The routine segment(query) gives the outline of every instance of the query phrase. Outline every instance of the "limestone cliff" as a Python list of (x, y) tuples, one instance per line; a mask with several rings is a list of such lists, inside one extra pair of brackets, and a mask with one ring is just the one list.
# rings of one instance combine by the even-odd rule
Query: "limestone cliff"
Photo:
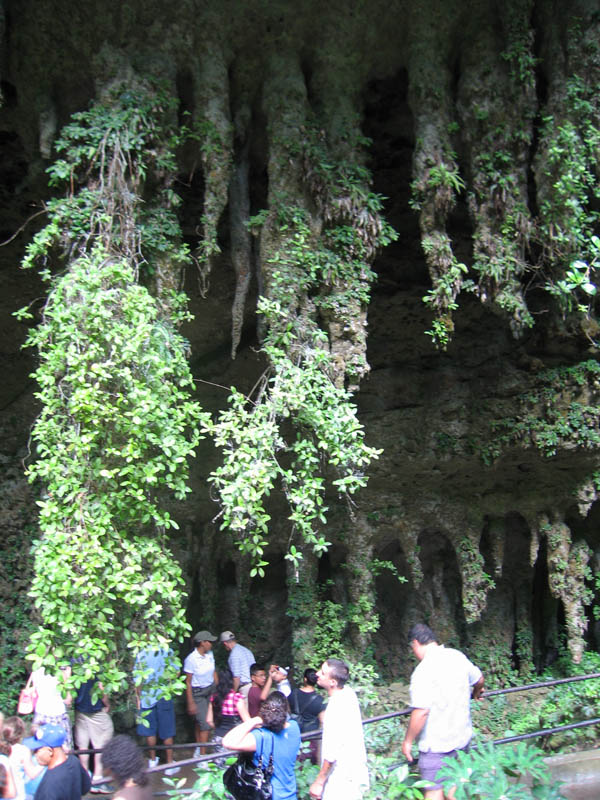
[[(404, 636), (411, 623), (426, 618), (446, 641), (464, 645), (501, 678), (511, 665), (524, 671), (553, 657), (564, 633), (576, 659), (585, 641), (600, 646), (592, 620), (592, 579), (587, 564), (598, 562), (598, 396), (593, 235), (597, 233), (600, 106), (600, 18), (594, 2), (443, 0), (331, 3), (247, 0), (76, 2), (69, 0), (3, 0), (0, 227), (5, 244), (0, 251), (3, 278), (2, 503), (3, 534), (10, 543), (30, 541), (35, 529), (35, 490), (20, 475), (36, 407), (32, 354), (19, 351), (27, 331), (9, 316), (45, 293), (35, 274), (19, 272), (19, 263), (50, 195), (45, 174), (59, 130), (122, 73), (162, 80), (178, 101), (180, 120), (192, 119), (204, 136), (182, 147), (176, 183), (183, 234), (201, 266), (182, 277), (167, 264), (154, 289), (183, 280), (196, 319), (185, 327), (199, 400), (208, 411), (223, 409), (230, 385), (249, 393), (266, 367), (256, 298), (277, 293), (273, 255), (294, 247), (290, 229), (277, 223), (279, 205), (296, 208), (314, 241), (326, 241), (334, 225), (350, 226), (376, 279), (367, 303), (367, 272), (307, 288), (301, 273), (292, 273), (292, 296), (284, 312), (308, 342), (314, 330), (326, 332), (337, 384), (354, 394), (368, 443), (384, 452), (369, 469), (369, 482), (349, 507), (328, 495), (327, 553), (319, 560), (307, 550), (299, 571), (285, 564), (290, 526), (280, 497), (272, 497), (267, 575), (250, 580), (246, 558), (219, 528), (207, 478), (220, 461), (213, 444), (204, 442), (193, 465), (193, 496), (171, 510), (182, 531), (171, 543), (187, 574), (193, 627), (242, 630), (261, 656), (287, 659), (295, 652), (309, 651), (318, 596), (355, 608), (350, 634), (355, 651), (373, 651), (382, 671), (395, 676), (408, 668)], [(384, 195), (383, 213), (400, 237), (377, 252), (381, 209), (363, 215), (356, 198)], [(345, 193), (325, 180), (331, 164), (344, 164), (353, 186)], [(376, 633), (355, 612), (374, 599), (381, 625)], [(392, 562), (408, 583), (374, 567), (376, 560)], [(245, 222), (264, 210), (256, 237)], [(577, 257), (575, 276), (564, 277)]]

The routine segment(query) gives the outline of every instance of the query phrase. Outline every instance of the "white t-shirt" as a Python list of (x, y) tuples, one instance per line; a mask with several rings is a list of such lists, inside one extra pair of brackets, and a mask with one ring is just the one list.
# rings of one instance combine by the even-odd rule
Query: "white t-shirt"
[(8, 758), (15, 784), (16, 791), (15, 800), (25, 800), (25, 783), (26, 777), (23, 763), (25, 759), (31, 760), (30, 750), (23, 744), (18, 743), (12, 745), (10, 754)]
[(324, 800), (331, 799), (360, 797), (369, 784), (366, 753), (360, 707), (354, 689), (345, 685), (341, 690), (333, 692), (329, 698), (324, 717), (321, 758), (334, 764), (328, 775), (323, 794)]
[(215, 663), (213, 652), (211, 651), (201, 655), (195, 648), (185, 659), (183, 669), (185, 673), (192, 675), (191, 686), (195, 688), (205, 688), (211, 685), (214, 679)]
[(58, 679), (56, 676), (47, 674), (42, 666), (32, 673), (32, 682), (38, 694), (35, 709), (36, 714), (48, 717), (58, 717), (66, 713), (66, 706), (58, 688)]
[(472, 737), (472, 728), (470, 712), (470, 700), (472, 687), (482, 676), (481, 671), (460, 651), (439, 645), (426, 650), (425, 656), (413, 671), (410, 684), (410, 703), (413, 708), (428, 709), (429, 713), (419, 739), (419, 749), (423, 752), (445, 753), (465, 747)]
[(284, 694), (284, 696), (289, 697), (291, 693), (292, 689), (289, 680), (286, 678), (277, 684), (273, 684), (273, 690), (278, 691)]

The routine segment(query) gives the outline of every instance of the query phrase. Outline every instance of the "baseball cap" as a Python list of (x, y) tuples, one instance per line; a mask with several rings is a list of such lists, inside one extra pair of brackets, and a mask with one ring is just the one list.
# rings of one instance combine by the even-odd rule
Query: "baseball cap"
[(211, 632), (207, 630), (202, 630), (195, 634), (192, 641), (195, 643), (198, 643), (202, 641), (208, 641), (212, 642), (216, 641), (217, 637), (213, 636)]
[(30, 749), (34, 751), (43, 747), (48, 747), (55, 748), (63, 745), (67, 737), (66, 731), (60, 726), (53, 724), (46, 724), (39, 727), (34, 736), (24, 739), (22, 743)]
[(225, 642), (229, 641), (237, 639), (236, 638), (234, 633), (230, 631), (224, 631), (220, 634), (219, 638), (219, 642)]

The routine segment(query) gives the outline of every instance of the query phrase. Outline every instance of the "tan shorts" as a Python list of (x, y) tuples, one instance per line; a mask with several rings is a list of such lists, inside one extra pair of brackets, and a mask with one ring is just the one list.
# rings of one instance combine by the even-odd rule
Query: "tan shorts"
[(97, 712), (87, 713), (76, 711), (75, 716), (74, 730), (76, 746), (80, 749), (88, 749), (90, 742), (94, 749), (101, 749), (112, 737), (114, 730), (112, 719), (108, 713), (102, 710)]

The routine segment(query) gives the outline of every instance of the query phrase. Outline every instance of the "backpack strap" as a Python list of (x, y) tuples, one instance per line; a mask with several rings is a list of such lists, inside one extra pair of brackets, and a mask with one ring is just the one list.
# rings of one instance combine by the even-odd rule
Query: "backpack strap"
[(299, 689), (294, 689), (292, 693), (293, 697), (293, 700), (295, 708), (292, 708), (292, 712), (297, 715), (300, 716), (301, 713), (299, 707), (298, 699)]
[(307, 702), (304, 703), (301, 713), (304, 716), (310, 708), (314, 700), (319, 696), (317, 692), (305, 693), (304, 691), (304, 695), (308, 694), (309, 698)]

